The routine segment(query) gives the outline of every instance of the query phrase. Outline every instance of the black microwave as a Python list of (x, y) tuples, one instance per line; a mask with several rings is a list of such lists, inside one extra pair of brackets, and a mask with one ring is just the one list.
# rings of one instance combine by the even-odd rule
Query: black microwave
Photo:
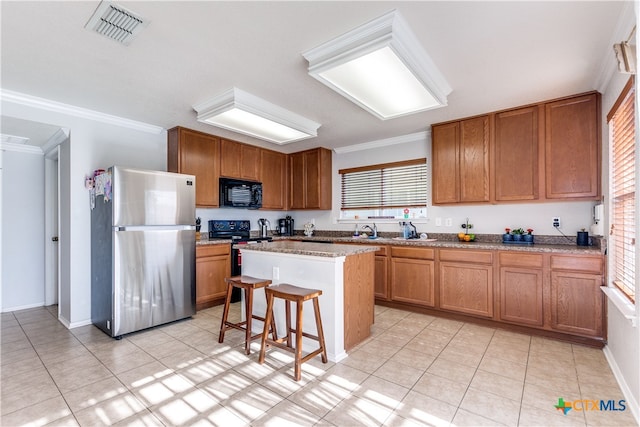
[(219, 178), (220, 200), (220, 207), (230, 207), (254, 209), (258, 209), (262, 207), (262, 183), (253, 181), (224, 178)]

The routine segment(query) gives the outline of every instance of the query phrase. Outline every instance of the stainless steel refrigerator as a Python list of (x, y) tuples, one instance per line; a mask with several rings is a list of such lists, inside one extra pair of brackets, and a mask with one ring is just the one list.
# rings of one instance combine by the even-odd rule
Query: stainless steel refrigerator
[(125, 334), (188, 317), (195, 314), (195, 177), (191, 175), (142, 170), (112, 166), (103, 177), (96, 178), (91, 219), (91, 268), (92, 272), (91, 293), (92, 323), (109, 335), (118, 338)]

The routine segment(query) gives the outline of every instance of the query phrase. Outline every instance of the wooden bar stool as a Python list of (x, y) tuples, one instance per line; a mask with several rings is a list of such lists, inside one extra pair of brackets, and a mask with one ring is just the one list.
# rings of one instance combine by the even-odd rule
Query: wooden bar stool
[[(327, 363), (326, 349), (320, 313), (318, 298), (322, 294), (322, 290), (309, 289), (287, 284), (279, 284), (265, 289), (267, 300), (265, 327), (263, 332), (259, 360), (260, 364), (264, 363), (266, 347), (272, 345), (295, 353), (294, 376), (296, 381), (301, 380), (301, 364), (321, 353), (323, 363)], [(272, 334), (273, 339), (268, 339), (268, 330), (267, 325), (273, 321), (273, 308), (274, 298), (282, 298), (285, 302), (287, 335), (281, 339), (277, 339), (277, 335)], [(303, 332), (303, 302), (313, 300), (315, 318), (318, 335), (316, 336)], [(302, 358), (302, 336), (319, 341), (319, 348)], [(296, 302), (296, 325), (295, 329), (291, 327), (291, 302)], [(292, 344), (292, 333), (295, 333), (295, 348)]]
[[(245, 332), (245, 353), (250, 355), (250, 344), (253, 339), (261, 338), (262, 334), (251, 335), (252, 323), (253, 318), (264, 322), (265, 318), (253, 314), (253, 290), (260, 288), (264, 288), (271, 284), (271, 280), (252, 277), (250, 276), (242, 275), (225, 278), (227, 285), (227, 292), (219, 336), (219, 343), (223, 343), (225, 332), (230, 329), (237, 329)], [(245, 309), (246, 319), (238, 323), (229, 322), (228, 317), (232, 293), (234, 287), (239, 288), (244, 290)], [(269, 322), (273, 338), (277, 338), (275, 323), (272, 318)]]

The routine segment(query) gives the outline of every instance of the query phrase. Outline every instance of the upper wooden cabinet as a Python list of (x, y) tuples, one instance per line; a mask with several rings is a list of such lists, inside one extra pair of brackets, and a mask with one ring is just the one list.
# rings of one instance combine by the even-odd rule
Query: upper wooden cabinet
[(220, 158), (220, 175), (224, 177), (244, 179), (258, 181), (260, 176), (261, 148), (225, 139), (221, 139)]
[(287, 208), (287, 174), (288, 168), (287, 155), (282, 153), (263, 149), (260, 154), (260, 180), (263, 186), (263, 195), (262, 208), (266, 209), (283, 210)]
[(495, 114), (495, 138), (493, 146), (494, 165), (492, 169), (495, 182), (495, 201), (500, 202), (535, 200), (539, 198), (539, 144), (539, 106), (535, 106), (502, 112)]
[(306, 209), (329, 210), (332, 206), (332, 180), (331, 151), (324, 148), (318, 148), (291, 154), (289, 156), (289, 183), (290, 187), (289, 200), (291, 209)]
[(471, 203), (506, 203), (536, 201), (579, 200), (599, 200), (601, 193), (600, 95), (596, 92), (583, 94), (492, 113), (485, 116), (432, 125), (433, 190), (432, 195), (433, 204)]
[(488, 202), (490, 197), (489, 188), (489, 115), (433, 126), (432, 138), (433, 174), (433, 204)]
[(545, 159), (546, 199), (598, 199), (600, 195), (600, 127), (598, 118), (600, 114), (599, 96), (595, 92), (587, 95), (550, 102), (545, 105), (545, 117), (546, 121), (545, 130)]
[(168, 172), (174, 172), (195, 175), (196, 179), (196, 207), (219, 207), (219, 188), (218, 181), (220, 173), (219, 168), (219, 162), (220, 142), (219, 138), (208, 134), (176, 126), (168, 131), (167, 168)]

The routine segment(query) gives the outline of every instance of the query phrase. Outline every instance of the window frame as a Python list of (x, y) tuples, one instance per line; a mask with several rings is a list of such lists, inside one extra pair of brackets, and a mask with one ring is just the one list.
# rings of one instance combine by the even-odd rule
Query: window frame
[[(406, 219), (406, 208), (414, 208), (424, 210), (426, 219), (426, 209), (428, 204), (429, 180), (427, 158), (419, 158), (409, 160), (349, 168), (340, 169), (338, 172), (340, 176), (340, 219), (344, 220), (345, 213), (351, 211), (391, 211), (405, 208), (404, 209)], [(413, 167), (419, 165), (424, 166), (424, 170), (419, 172), (424, 174), (424, 199), (422, 203), (413, 203), (403, 204), (391, 203), (385, 204), (384, 197), (380, 196), (379, 204), (364, 204), (360, 206), (353, 206), (345, 207), (345, 195), (344, 191), (345, 187), (345, 175), (352, 174), (357, 174), (365, 172), (380, 172), (382, 178), (383, 170), (407, 167)], [(381, 216), (373, 216), (368, 218), (387, 219), (392, 219), (391, 217), (383, 215)], [(380, 183), (382, 193), (386, 184)], [(393, 178), (398, 178), (398, 173)], [(396, 216), (394, 219), (402, 218)]]
[[(609, 182), (610, 197), (609, 201), (610, 213), (609, 217), (610, 233), (609, 245), (610, 269), (610, 284), (617, 289), (629, 300), (635, 304), (637, 291), (636, 276), (637, 278), (637, 228), (638, 218), (637, 214), (638, 196), (636, 189), (638, 184), (637, 139), (638, 112), (637, 107), (637, 95), (635, 87), (635, 77), (631, 76), (607, 116), (607, 123), (609, 127), (609, 157), (610, 161)], [(621, 136), (625, 139), (616, 144), (613, 119), (619, 111), (626, 119), (624, 123), (628, 124), (629, 114), (631, 112), (633, 137), (629, 140), (629, 134)], [(635, 154), (630, 159), (624, 160), (618, 166), (616, 162), (616, 155), (631, 148)], [(619, 234), (625, 235), (626, 232), (633, 232), (633, 236), (626, 244), (624, 239), (620, 239)], [(627, 209), (616, 207), (626, 201)], [(623, 181), (622, 185), (617, 185), (616, 176)], [(625, 168), (632, 168), (632, 173), (625, 173)], [(633, 206), (628, 207), (631, 201)], [(621, 149), (620, 144), (625, 144)], [(633, 96), (633, 100), (628, 99)]]

